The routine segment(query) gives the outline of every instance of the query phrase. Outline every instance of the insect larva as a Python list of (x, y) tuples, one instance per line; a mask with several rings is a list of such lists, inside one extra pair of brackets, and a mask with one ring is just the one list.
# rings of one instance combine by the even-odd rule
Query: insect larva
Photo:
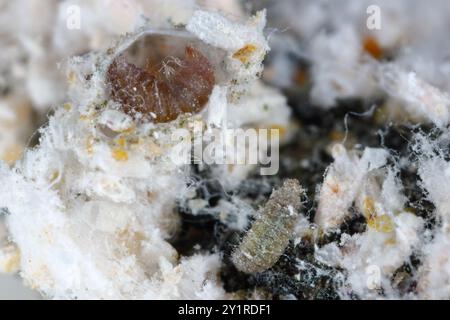
[(111, 64), (107, 73), (107, 81), (110, 85), (111, 98), (122, 105), (122, 110), (133, 117), (156, 122), (166, 122), (174, 120), (182, 113), (196, 113), (202, 110), (208, 100), (213, 88), (215, 81), (213, 68), (206, 57), (189, 45), (185, 50), (184, 58), (172, 58), (160, 64), (148, 67), (144, 69), (125, 61), (125, 57), (118, 57)]
[(231, 259), (238, 270), (248, 273), (255, 273), (265, 271), (274, 265), (278, 260), (285, 250), (291, 238), (301, 207), (301, 195), (303, 191), (299, 183), (296, 179), (289, 179), (284, 181), (282, 187), (277, 190), (273, 191), (270, 198), (263, 208), (238, 247), (233, 253)]

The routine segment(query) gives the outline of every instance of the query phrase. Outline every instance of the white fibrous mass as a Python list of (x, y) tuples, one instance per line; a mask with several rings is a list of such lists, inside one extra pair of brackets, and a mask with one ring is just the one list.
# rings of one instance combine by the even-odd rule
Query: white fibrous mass
[[(38, 297), (56, 299), (450, 299), (450, 73), (448, 36), (450, 8), (445, 1), (421, 1), (237, 0), (122, 0), (0, 1), (0, 272), (20, 281)], [(1, 275), (0, 298), (7, 293)]]

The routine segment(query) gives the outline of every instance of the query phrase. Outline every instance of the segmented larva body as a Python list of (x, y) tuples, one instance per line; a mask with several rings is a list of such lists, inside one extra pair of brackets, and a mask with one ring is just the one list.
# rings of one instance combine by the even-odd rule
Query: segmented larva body
[(124, 112), (135, 118), (157, 122), (167, 122), (175, 119), (182, 113), (196, 113), (202, 110), (207, 102), (212, 91), (215, 81), (214, 70), (206, 57), (189, 45), (185, 50), (184, 58), (171, 58), (155, 66), (149, 66), (144, 69), (125, 61), (124, 57), (119, 57), (112, 62), (107, 72), (107, 81), (110, 85), (110, 93), (113, 100), (120, 103)]
[(274, 265), (278, 260), (285, 250), (292, 236), (294, 228), (299, 216), (299, 212), (302, 206), (301, 201), (302, 188), (296, 179), (288, 179), (283, 183), (282, 187), (274, 191), (268, 201), (262, 209), (259, 216), (252, 225), (239, 246), (232, 254), (232, 261), (238, 270), (248, 273), (255, 273), (265, 271)]

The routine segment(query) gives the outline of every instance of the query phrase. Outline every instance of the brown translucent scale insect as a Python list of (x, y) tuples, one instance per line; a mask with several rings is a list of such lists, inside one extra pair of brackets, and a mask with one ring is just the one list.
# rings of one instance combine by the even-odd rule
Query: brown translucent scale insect
[(126, 62), (124, 57), (120, 56), (113, 61), (107, 72), (107, 80), (110, 85), (110, 92), (113, 100), (120, 103), (123, 111), (136, 119), (149, 120), (156, 122), (167, 122), (175, 119), (182, 113), (197, 113), (203, 109), (207, 102), (212, 91), (215, 81), (214, 70), (207, 58), (198, 51), (189, 45), (185, 50), (184, 57), (180, 59), (172, 57), (157, 65), (141, 68), (131, 63)]

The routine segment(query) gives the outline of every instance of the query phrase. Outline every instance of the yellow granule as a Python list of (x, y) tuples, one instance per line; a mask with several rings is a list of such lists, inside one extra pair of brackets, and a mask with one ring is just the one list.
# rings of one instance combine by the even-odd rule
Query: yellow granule
[(375, 205), (374, 201), (372, 197), (366, 197), (363, 201), (363, 213), (367, 220), (369, 220), (371, 217), (376, 215)]
[(92, 136), (90, 137), (88, 137), (86, 143), (86, 149), (88, 154), (91, 155), (93, 152), (93, 148), (94, 140)]
[(117, 147), (113, 149), (112, 154), (113, 158), (117, 161), (127, 161), (128, 159), (128, 154), (126, 151), (119, 147)]
[(363, 201), (363, 213), (367, 220), (367, 224), (370, 228), (374, 229), (379, 232), (389, 233), (394, 231), (394, 223), (389, 215), (385, 214), (377, 215), (374, 199), (370, 197), (366, 197)]
[(13, 165), (16, 161), (20, 159), (22, 155), (23, 149), (21, 146), (15, 144), (8, 148), (5, 152), (0, 158), (0, 159), (4, 161), (9, 165)]
[(371, 217), (372, 218), (368, 219), (367, 223), (369, 227), (374, 229), (377, 231), (385, 233), (389, 233), (394, 231), (394, 224), (390, 216), (386, 214), (383, 214), (383, 215)]
[(255, 45), (249, 44), (247, 44), (242, 48), (237, 51), (233, 54), (233, 58), (240, 60), (243, 64), (244, 64), (248, 63), (253, 52), (257, 49)]

